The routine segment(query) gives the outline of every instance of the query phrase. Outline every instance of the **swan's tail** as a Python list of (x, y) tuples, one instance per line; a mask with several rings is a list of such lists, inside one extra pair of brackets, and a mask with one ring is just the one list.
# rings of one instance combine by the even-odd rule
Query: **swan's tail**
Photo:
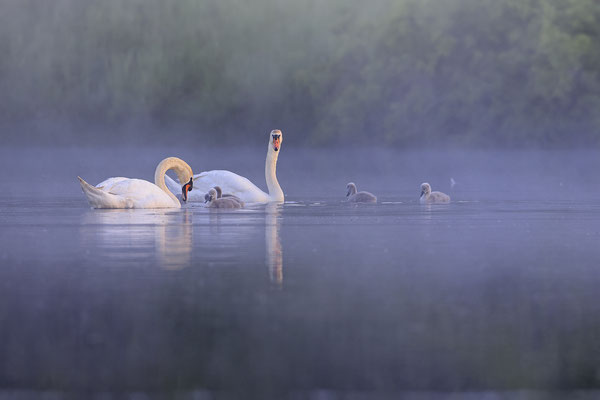
[(126, 207), (120, 207), (122, 202), (119, 196), (106, 192), (101, 189), (96, 187), (89, 184), (84, 180), (78, 176), (79, 181), (81, 185), (82, 190), (86, 197), (89, 203), (92, 208), (128, 208)]

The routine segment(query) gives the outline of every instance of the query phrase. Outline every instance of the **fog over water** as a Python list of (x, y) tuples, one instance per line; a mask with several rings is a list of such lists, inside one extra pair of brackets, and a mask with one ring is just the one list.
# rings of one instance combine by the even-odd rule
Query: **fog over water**
[(237, 0), (59, 0), (48, 2), (33, 0), (3, 0), (0, 4), (0, 123), (3, 139), (11, 143), (92, 144), (184, 141), (198, 145), (230, 143), (254, 146), (263, 133), (279, 127), (290, 133), (288, 143), (307, 145), (347, 145), (436, 146), (571, 147), (600, 145), (600, 47), (600, 4), (594, 0), (379, 0), (375, 3), (358, 0), (255, 0), (251, 3)]
[[(505, 398), (593, 398), (599, 393), (582, 391), (598, 387), (598, 342), (600, 315), (598, 303), (600, 218), (600, 158), (595, 151), (519, 152), (414, 152), (385, 149), (308, 149), (284, 147), (276, 171), (287, 198), (284, 205), (250, 206), (242, 210), (209, 210), (194, 202), (174, 210), (90, 210), (76, 180), (77, 174), (94, 183), (112, 175), (152, 179), (155, 164), (164, 156), (177, 155), (189, 162), (195, 170), (225, 167), (241, 172), (264, 188), (264, 148), (120, 148), (2, 149), (1, 153), (0, 238), (1, 275), (0, 316), (3, 328), (0, 343), (0, 398), (79, 398), (83, 392), (106, 398), (129, 398), (138, 392), (149, 398), (236, 398), (338, 398), (343, 395), (358, 397), (452, 399), (450, 392), (463, 392), (462, 399), (501, 395)], [(426, 180), (453, 197), (450, 205), (426, 206), (418, 204), (420, 183)], [(344, 204), (345, 184), (351, 180), (380, 198), (377, 205)]]

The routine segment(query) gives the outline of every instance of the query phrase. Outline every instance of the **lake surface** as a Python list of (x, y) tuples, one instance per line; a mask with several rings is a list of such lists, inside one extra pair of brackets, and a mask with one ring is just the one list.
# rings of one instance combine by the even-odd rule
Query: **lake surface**
[[(305, 399), (530, 399), (599, 398), (600, 379), (600, 152), (406, 152), (376, 149), (295, 149), (283, 146), (277, 173), (286, 196), (286, 204), (257, 205), (241, 210), (211, 210), (192, 202), (177, 210), (90, 210), (77, 182), (77, 174), (94, 184), (112, 175), (152, 179), (155, 166), (164, 156), (179, 155), (197, 171), (224, 168), (239, 171), (264, 188), (264, 148), (194, 150), (190, 149), (124, 148), (1, 149), (0, 237), (0, 399), (126, 398), (145, 399), (282, 398)], [(424, 180), (453, 197), (450, 205), (425, 206), (418, 204), (419, 186)], [(349, 180), (380, 197), (377, 205), (351, 205), (342, 202)]]

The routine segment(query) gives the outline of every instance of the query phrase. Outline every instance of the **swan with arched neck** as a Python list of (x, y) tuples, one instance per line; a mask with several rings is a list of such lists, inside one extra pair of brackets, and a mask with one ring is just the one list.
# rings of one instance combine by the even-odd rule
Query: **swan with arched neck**
[(193, 187), (192, 179), (193, 173), (191, 167), (181, 159), (174, 157), (170, 157), (161, 161), (155, 169), (154, 183), (145, 180), (120, 177), (109, 178), (95, 186), (90, 185), (80, 177), (78, 177), (84, 194), (92, 208), (128, 209), (137, 208), (147, 209), (154, 208), (180, 208), (181, 204), (177, 198), (167, 187), (165, 183), (165, 175), (168, 170), (173, 170), (181, 182), (186, 182), (181, 189), (182, 199), (186, 200), (188, 193)]

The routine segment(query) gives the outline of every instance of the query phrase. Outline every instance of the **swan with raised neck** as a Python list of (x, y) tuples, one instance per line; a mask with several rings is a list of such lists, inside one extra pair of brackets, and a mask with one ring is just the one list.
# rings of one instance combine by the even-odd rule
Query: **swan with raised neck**
[(275, 201), (284, 201), (284, 194), (277, 179), (276, 172), (277, 162), (282, 140), (282, 134), (280, 130), (271, 130), (270, 137), (265, 165), (265, 175), (269, 196)]
[[(283, 138), (281, 130), (276, 129), (269, 132), (268, 148), (265, 163), (265, 178), (268, 192), (264, 192), (248, 179), (231, 171), (225, 170), (213, 170), (202, 172), (194, 176), (194, 190), (187, 199), (190, 201), (198, 201), (205, 202), (204, 194), (216, 186), (220, 186), (223, 192), (236, 196), (246, 203), (256, 203), (283, 202), (285, 197), (277, 178), (276, 173), (276, 168)], [(167, 176), (165, 177), (166, 183), (172, 193), (179, 193), (181, 189), (181, 184)]]

